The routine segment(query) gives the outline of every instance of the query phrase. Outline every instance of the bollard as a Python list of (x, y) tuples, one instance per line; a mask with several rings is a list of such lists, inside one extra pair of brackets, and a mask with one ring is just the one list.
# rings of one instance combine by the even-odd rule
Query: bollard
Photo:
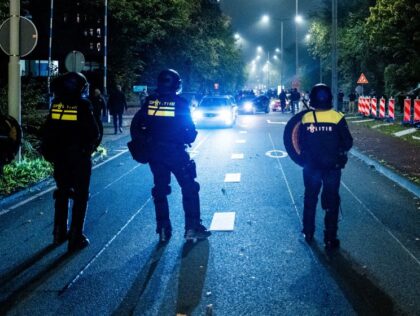
[(395, 119), (395, 101), (392, 96), (389, 100), (388, 105), (388, 120), (390, 120), (394, 121)]
[(412, 123), (411, 118), (411, 99), (407, 97), (404, 101), (404, 110), (403, 123), (407, 124), (411, 124)]
[(373, 97), (371, 100), (371, 107), (370, 112), (372, 117), (376, 118), (377, 116), (377, 101), (376, 97)]
[(380, 99), (379, 116), (380, 119), (384, 119), (385, 117), (385, 100), (383, 97)]
[(420, 100), (418, 96), (414, 101), (414, 124), (416, 124), (420, 123)]

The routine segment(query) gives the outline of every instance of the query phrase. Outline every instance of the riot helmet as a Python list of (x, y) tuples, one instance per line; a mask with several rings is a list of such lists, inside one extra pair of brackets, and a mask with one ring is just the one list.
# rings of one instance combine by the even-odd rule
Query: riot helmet
[(178, 72), (172, 69), (166, 69), (162, 71), (161, 71), (159, 75), (158, 74), (157, 86), (157, 90), (159, 93), (168, 94), (174, 93), (177, 94), (181, 93), (182, 89), (182, 81)]
[(67, 98), (65, 97), (72, 98), (76, 98), (81, 97), (87, 95), (88, 88), (89, 86), (86, 77), (82, 73), (74, 72), (68, 72), (54, 79), (51, 85), (51, 89), (56, 97)]
[(326, 85), (322, 83), (319, 83), (314, 86), (311, 91), (309, 96), (310, 100), (310, 106), (316, 109), (331, 109), (333, 106), (332, 101), (333, 97), (330, 88)]

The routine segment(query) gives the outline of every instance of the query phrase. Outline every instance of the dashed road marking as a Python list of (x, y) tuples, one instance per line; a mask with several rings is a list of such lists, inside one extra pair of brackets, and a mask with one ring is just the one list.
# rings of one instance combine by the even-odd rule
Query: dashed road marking
[(288, 122), (280, 121), (275, 121), (267, 120), (267, 123), (270, 124), (277, 124), (286, 125), (287, 123)]
[(243, 139), (239, 139), (235, 141), (237, 142), (235, 143), (242, 144), (246, 143), (246, 140)]
[(244, 159), (244, 154), (242, 153), (234, 153), (231, 155), (231, 159)]
[(247, 131), (243, 130), (239, 131), (240, 134), (247, 134)]
[(215, 212), (213, 216), (213, 217), (209, 230), (214, 231), (233, 231), (234, 229), (235, 217), (236, 213), (234, 212)]
[(224, 182), (235, 183), (236, 183), (240, 182), (241, 178), (241, 173), (228, 173), (224, 175), (226, 176), (225, 177)]

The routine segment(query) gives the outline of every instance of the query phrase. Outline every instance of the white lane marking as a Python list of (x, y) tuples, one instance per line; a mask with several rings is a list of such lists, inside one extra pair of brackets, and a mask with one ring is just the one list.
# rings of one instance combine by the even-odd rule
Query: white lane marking
[(374, 121), (374, 119), (365, 119), (364, 120), (352, 121), (349, 122), (353, 123), (360, 123)]
[(92, 168), (94, 170), (99, 167), (106, 163), (111, 161), (122, 155), (123, 155), (123, 154), (128, 152), (128, 149), (126, 149), (108, 159), (96, 165)]
[(393, 123), (384, 123), (382, 124), (378, 124), (371, 127), (374, 129), (379, 128), (380, 127), (393, 125)]
[(240, 182), (241, 178), (241, 173), (228, 173), (226, 174), (225, 175), (224, 182), (231, 182), (229, 183), (236, 182)]
[(420, 140), (420, 137), (414, 136), (412, 136), (413, 139)]
[(231, 159), (244, 159), (244, 154), (242, 153), (234, 153), (231, 155)]
[(233, 231), (234, 229), (235, 217), (235, 212), (215, 212), (213, 216), (213, 217), (209, 230), (214, 231)]
[(387, 227), (363, 202), (357, 197), (343, 181), (340, 182), (343, 186), (366, 211), (381, 225), (382, 225), (385, 231), (401, 246), (418, 265), (420, 265), (420, 261), (415, 257), (415, 255), (410, 252), (410, 250), (405, 247), (402, 243)]
[(287, 123), (288, 122), (280, 121), (275, 121), (267, 120), (267, 123), (270, 124), (277, 124), (286, 125)]
[[(290, 197), (292, 201), (292, 203), (295, 209), (295, 211), (301, 223), (301, 218), (298, 211), (297, 206), (292, 193), (291, 190), (290, 186), (285, 174), (284, 170), (280, 161), (280, 159), (276, 159), (277, 163), (285, 181), (289, 194)], [(270, 142), (271, 142), (273, 150), (277, 150), (275, 148), (275, 146), (270, 133), (269, 134)]]
[(411, 134), (417, 131), (417, 129), (415, 128), (411, 128), (409, 129), (408, 129), (394, 133), (393, 135), (397, 137), (400, 137), (406, 135)]
[(243, 144), (246, 143), (246, 140), (242, 139), (237, 139), (239, 140), (234, 141), (239, 144)]
[(151, 198), (148, 198), (144, 203), (119, 230), (105, 245), (88, 263), (85, 267), (81, 269), (79, 273), (66, 285), (63, 288), (60, 292), (60, 294), (61, 294), (68, 289), (74, 285), (83, 274), (101, 255), (111, 244), (121, 233), (134, 219), (145, 207), (149, 202), (150, 202)]
[(240, 134), (247, 134), (247, 131), (243, 130), (239, 131)]
[(265, 155), (271, 158), (279, 159), (280, 158), (284, 158), (288, 156), (287, 152), (280, 150), (270, 150), (265, 153)]
[(346, 121), (347, 120), (350, 120), (360, 118), (360, 116), (345, 116)]

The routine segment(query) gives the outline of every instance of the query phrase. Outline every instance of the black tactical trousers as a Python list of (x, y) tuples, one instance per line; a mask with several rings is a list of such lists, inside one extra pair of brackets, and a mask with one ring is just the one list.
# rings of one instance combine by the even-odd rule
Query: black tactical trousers
[(57, 189), (54, 193), (55, 203), (54, 234), (63, 232), (67, 232), (68, 211), (69, 199), (73, 199), (72, 218), (70, 231), (72, 235), (79, 236), (83, 233), (83, 229), (86, 212), (89, 193), (89, 186), (92, 166), (90, 156), (81, 157), (75, 158), (76, 157), (67, 156), (54, 163), (54, 178), (56, 182)]
[(157, 229), (157, 233), (163, 228), (167, 228), (171, 229), (171, 225), (169, 215), (169, 209), (167, 197), (171, 192), (170, 181), (171, 183), (171, 173), (173, 173), (182, 190), (182, 199), (185, 216), (185, 229), (196, 228), (200, 223), (200, 208), (199, 195), (200, 185), (194, 180), (196, 177), (196, 169), (195, 162), (189, 158), (188, 154), (183, 147), (179, 148), (170, 148), (166, 147), (153, 153), (153, 157), (149, 163), (154, 179), (154, 186), (152, 190), (152, 194), (155, 206)]
[(319, 193), (322, 186), (321, 201), (321, 205), (325, 212), (324, 222), (325, 228), (325, 233), (324, 237), (329, 240), (336, 238), (338, 226), (338, 217), (340, 201), (339, 192), (341, 173), (341, 169), (322, 170), (305, 167), (303, 170), (303, 175), (305, 188), (304, 199), (303, 224), (303, 232), (307, 235), (313, 235), (315, 228), (315, 216)]

